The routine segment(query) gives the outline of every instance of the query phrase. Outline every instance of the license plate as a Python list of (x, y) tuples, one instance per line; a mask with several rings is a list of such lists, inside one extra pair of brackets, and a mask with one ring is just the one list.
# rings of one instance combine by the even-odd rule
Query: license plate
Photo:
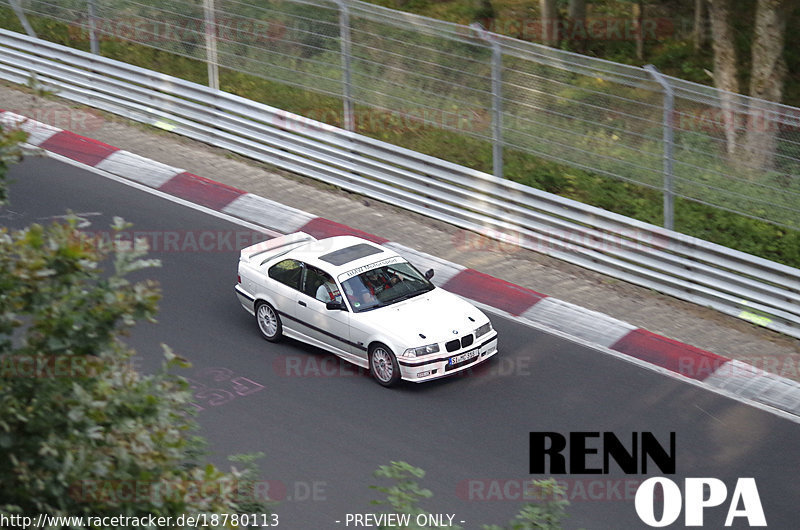
[(478, 356), (479, 350), (475, 349), (456, 356), (451, 357), (449, 360), (449, 365), (455, 365)]

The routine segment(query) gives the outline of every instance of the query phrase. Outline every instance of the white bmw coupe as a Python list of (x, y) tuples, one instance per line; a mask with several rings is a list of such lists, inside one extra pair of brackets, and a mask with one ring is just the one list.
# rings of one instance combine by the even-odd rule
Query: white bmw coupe
[(339, 236), (318, 240), (302, 231), (244, 248), (240, 254), (236, 292), (241, 305), (255, 317), (259, 330), (266, 340), (274, 342), (285, 336), (317, 346), (369, 371), (380, 385), (391, 386), (401, 380), (421, 382), (454, 374), (476, 365), (497, 353), (497, 333), (484, 313), (467, 301), (431, 284), (433, 270), (423, 274), (398, 254), (387, 248), (354, 236)]

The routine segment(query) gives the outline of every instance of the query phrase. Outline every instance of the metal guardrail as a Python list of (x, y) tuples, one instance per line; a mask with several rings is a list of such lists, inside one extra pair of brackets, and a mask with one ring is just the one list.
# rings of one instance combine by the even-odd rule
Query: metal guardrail
[(180, 134), (465, 228), (497, 240), (544, 253), (562, 260), (733, 315), (795, 337), (800, 337), (800, 270), (638, 221), (487, 174), (337, 128), (191, 82), (8, 31), (0, 29), (0, 78), (24, 84), (34, 72), (43, 87), (55, 89), (64, 98)]

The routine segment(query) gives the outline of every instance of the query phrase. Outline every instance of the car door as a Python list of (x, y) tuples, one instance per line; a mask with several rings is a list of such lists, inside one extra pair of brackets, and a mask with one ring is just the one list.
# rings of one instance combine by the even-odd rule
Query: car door
[(326, 304), (330, 301), (341, 301), (340, 287), (336, 283), (332, 276), (319, 268), (304, 264), (304, 275), (302, 288), (297, 297), (296, 317), (308, 335), (326, 346), (340, 356), (351, 361), (352, 355), (352, 346), (350, 340), (350, 319), (351, 315), (347, 309), (327, 309)]

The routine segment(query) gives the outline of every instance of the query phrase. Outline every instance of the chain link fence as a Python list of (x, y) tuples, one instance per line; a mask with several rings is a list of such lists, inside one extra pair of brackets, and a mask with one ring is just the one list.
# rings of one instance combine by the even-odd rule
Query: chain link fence
[(360, 120), (375, 119), (375, 114), (358, 110), (369, 109), (492, 143), (494, 173), (503, 176), (503, 154), (518, 151), (663, 192), (665, 225), (671, 229), (674, 196), (800, 230), (800, 109), (728, 93), (660, 74), (653, 68), (639, 68), (575, 54), (488, 32), (478, 25), (464, 26), (404, 13), (353, 0), (250, 0), (9, 0), (25, 26), (25, 15), (44, 17), (67, 24), (75, 35), (84, 35), (98, 51), (97, 41), (112, 39), (137, 43), (208, 63), (209, 85), (216, 86), (219, 67), (342, 99), (342, 124), (352, 131)]

